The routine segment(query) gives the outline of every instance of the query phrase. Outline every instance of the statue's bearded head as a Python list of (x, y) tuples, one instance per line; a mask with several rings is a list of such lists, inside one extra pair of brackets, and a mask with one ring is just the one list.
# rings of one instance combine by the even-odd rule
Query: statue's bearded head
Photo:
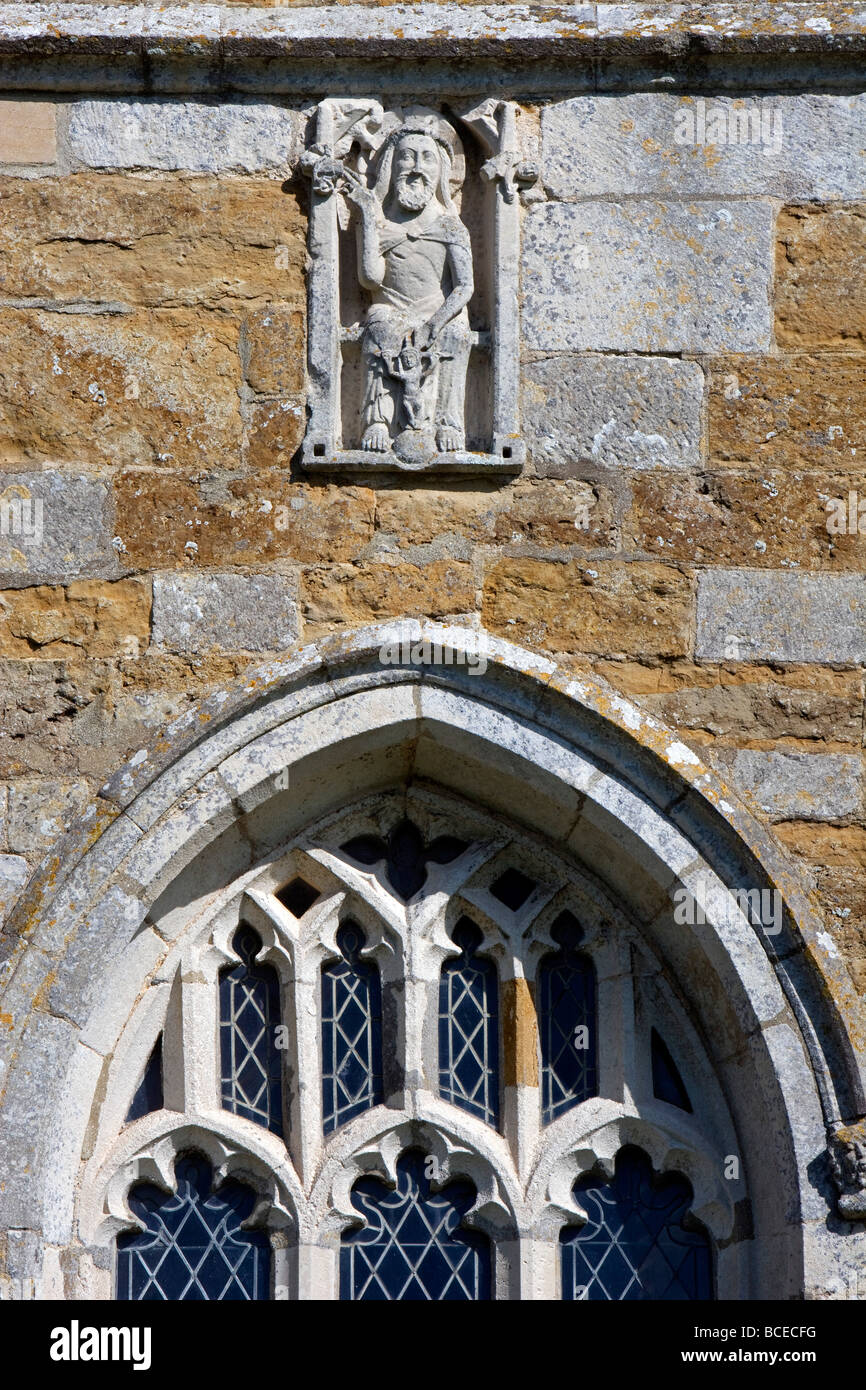
[(393, 191), (399, 205), (404, 211), (415, 212), (423, 210), (435, 195), (442, 173), (441, 155), (438, 144), (431, 136), (421, 133), (405, 133), (399, 140), (394, 151), (393, 172)]

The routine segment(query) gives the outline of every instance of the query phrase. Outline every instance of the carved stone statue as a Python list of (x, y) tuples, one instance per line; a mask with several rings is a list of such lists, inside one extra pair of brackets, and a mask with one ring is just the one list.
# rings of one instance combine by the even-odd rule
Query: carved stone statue
[(362, 448), (378, 452), (393, 450), (405, 457), (465, 449), (464, 396), (471, 341), (467, 307), (474, 288), (470, 238), (452, 200), (457, 137), (451, 125), (432, 113), (408, 119), (389, 135), (377, 155), (372, 188), (348, 168), (344, 192), (357, 210), (359, 280), (373, 298), (363, 326), (362, 344), (365, 378)]
[[(327, 472), (519, 473), (526, 453), (519, 429), (519, 287), (520, 203), (544, 195), (532, 189), (538, 173), (521, 155), (516, 103), (493, 98), (451, 103), (448, 116), (424, 105), (385, 107), (374, 98), (350, 97), (321, 100), (300, 167), (312, 178), (308, 246), (307, 424), (301, 462), (305, 469)], [(460, 193), (467, 169), (461, 136), (471, 141), (478, 172), (472, 195), (472, 238), (460, 210)], [(471, 446), (467, 449), (467, 376), (472, 355)], [(357, 396), (357, 344), (361, 350), (361, 396)], [(359, 306), (358, 289), (370, 297), (366, 312)], [(467, 315), (472, 300), (473, 328)]]

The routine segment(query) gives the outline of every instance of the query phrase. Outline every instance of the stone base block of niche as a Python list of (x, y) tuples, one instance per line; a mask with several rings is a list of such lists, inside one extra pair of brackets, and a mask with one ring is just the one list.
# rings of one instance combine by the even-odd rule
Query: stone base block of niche
[(522, 154), (518, 106), (499, 99), (386, 109), (373, 98), (321, 101), (302, 166), (312, 181), (309, 233), (307, 430), (302, 453), (303, 469), (331, 473), (515, 474), (526, 460), (520, 432), (518, 375), (519, 315), (518, 282), (521, 200), (539, 196), (536, 168)]
[(435, 451), (413, 458), (403, 458), (393, 451), (381, 452), (362, 450), (349, 450), (317, 453), (315, 444), (309, 453), (305, 447), (300, 465), (307, 471), (358, 473), (403, 472), (410, 473), (471, 475), (476, 474), (514, 474), (520, 472), (525, 460), (525, 447), (521, 441), (515, 441), (514, 445), (506, 446), (501, 453), (482, 453), (466, 451), (441, 452)]

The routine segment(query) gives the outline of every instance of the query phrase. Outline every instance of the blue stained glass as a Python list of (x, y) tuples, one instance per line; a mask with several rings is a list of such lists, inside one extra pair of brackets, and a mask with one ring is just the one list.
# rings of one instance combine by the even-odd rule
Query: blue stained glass
[(341, 1299), (349, 1301), (483, 1301), (491, 1297), (491, 1262), (489, 1241), (480, 1233), (461, 1229), (461, 1222), (476, 1200), (475, 1188), (467, 1181), (453, 1181), (434, 1194), (424, 1172), (428, 1162), (423, 1152), (409, 1151), (397, 1161), (397, 1186), (391, 1190), (381, 1178), (361, 1177), (353, 1187), (352, 1203), (367, 1221), (363, 1228), (344, 1233), (341, 1252)]
[(538, 983), (539, 1017), (542, 1063), (542, 1118), (545, 1125), (597, 1093), (597, 1044), (595, 972), (591, 960), (576, 950), (581, 936), (579, 925), (567, 911), (559, 917), (552, 930), (553, 937), (561, 946), (560, 951), (545, 958), (540, 965)]
[(692, 1106), (682, 1078), (666, 1044), (656, 1030), (651, 1029), (651, 1061), (654, 1097), (692, 1113)]
[(618, 1153), (614, 1181), (594, 1178), (579, 1179), (574, 1188), (575, 1199), (588, 1212), (588, 1222), (579, 1229), (568, 1228), (561, 1233), (563, 1299), (569, 1300), (608, 1301), (653, 1300), (712, 1300), (712, 1256), (709, 1238), (701, 1226), (687, 1230), (683, 1223), (692, 1200), (692, 1190), (686, 1179), (671, 1173), (654, 1182), (650, 1161), (640, 1149), (626, 1148)]
[(495, 1128), (499, 1123), (499, 1037), (497, 972), (493, 962), (475, 956), (483, 934), (469, 919), (462, 918), (453, 932), (453, 940), (461, 951), (461, 956), (444, 962), (440, 975), (439, 1041), (440, 1095), (445, 1099), (476, 1115)]
[(149, 1113), (162, 1109), (164, 1104), (162, 1070), (162, 1047), (163, 1035), (160, 1033), (152, 1050), (141, 1080), (133, 1098), (126, 1116), (127, 1124)]
[(264, 1232), (241, 1230), (242, 1223), (252, 1214), (256, 1195), (248, 1188), (232, 1180), (224, 1182), (217, 1191), (211, 1191), (213, 1174), (210, 1164), (198, 1155), (181, 1158), (175, 1166), (177, 1192), (169, 1195), (151, 1184), (140, 1184), (131, 1191), (128, 1205), (147, 1229), (118, 1236), (117, 1299), (140, 1301), (216, 1301), (267, 1300), (270, 1288), (270, 1244)]
[(276, 1046), (276, 1030), (280, 1023), (280, 997), (278, 977), (272, 967), (255, 963), (255, 958), (263, 943), (253, 928), (242, 925), (234, 936), (232, 947), (241, 959), (241, 963), (220, 973), (220, 1034), (222, 1107), (279, 1134), (283, 1133), (280, 1054)]
[(383, 1101), (382, 1055), (382, 1015), (380, 978), (376, 966), (360, 959), (365, 937), (356, 923), (347, 922), (337, 931), (337, 944), (343, 956), (342, 960), (324, 967), (322, 973), (322, 1052), (323, 1130), (327, 1134), (357, 1115)]

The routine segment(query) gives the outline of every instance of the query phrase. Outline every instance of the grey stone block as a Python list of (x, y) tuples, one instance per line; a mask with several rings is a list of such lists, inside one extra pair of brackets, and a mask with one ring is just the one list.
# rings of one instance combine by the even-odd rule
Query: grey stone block
[(114, 884), (83, 919), (57, 967), (48, 997), (52, 1010), (82, 1026), (89, 1020), (93, 1005), (101, 998), (104, 977), (110, 963), (122, 955), (146, 914), (146, 906)]
[(586, 95), (547, 106), (542, 115), (543, 178), (553, 197), (566, 199), (597, 195), (650, 194), (765, 195), (796, 199), (858, 199), (866, 195), (866, 97), (862, 95), (772, 95), (749, 97), (685, 97), (657, 92), (606, 96)]
[(154, 580), (153, 611), (153, 640), (156, 645), (179, 652), (193, 652), (217, 646), (227, 650), (279, 651), (293, 644), (298, 637), (297, 586), (295, 577), (278, 574), (241, 575), (231, 573), (207, 574), (157, 575)]
[(854, 814), (859, 808), (861, 796), (861, 763), (859, 757), (850, 755), (771, 751), (741, 750), (736, 753), (731, 764), (731, 780), (749, 794), (772, 820), (795, 819), (830, 821)]
[(73, 159), (93, 168), (137, 168), (183, 169), (198, 172), (256, 172), (268, 170), (287, 172), (298, 154), (302, 123), (301, 114), (279, 106), (258, 102), (221, 104), (175, 101), (118, 101), (90, 99), (73, 104), (68, 129), (69, 148)]
[(9, 849), (15, 853), (42, 852), (67, 830), (70, 824), (88, 805), (92, 796), (88, 783), (81, 781), (55, 781), (39, 778), (10, 783), (8, 791), (7, 840)]
[(529, 364), (524, 369), (522, 419), (526, 434), (532, 441), (532, 455), (538, 471), (545, 476), (567, 477), (570, 465), (578, 463), (635, 468), (684, 468), (701, 466), (701, 419), (704, 373), (698, 364), (675, 359), (562, 354)]
[(84, 577), (118, 577), (121, 571), (107, 516), (108, 490), (104, 484), (83, 476), (54, 471), (3, 473), (0, 488), (0, 586), (11, 588)]
[(25, 858), (14, 855), (0, 854), (0, 923), (4, 920), (17, 900), (23, 887), (29, 876), (29, 868)]
[(739, 200), (728, 205), (637, 200), (624, 203), (546, 204), (535, 209), (526, 221), (523, 261), (524, 327), (526, 347), (545, 350), (602, 350), (664, 352), (764, 351), (772, 343), (769, 292), (774, 262), (774, 214), (769, 202)]
[(35, 1013), (24, 1034), (21, 1046), (22, 1061), (11, 1067), (4, 1098), (3, 1124), (0, 1128), (0, 1173), (4, 1174), (0, 1188), (0, 1227), (38, 1227), (41, 1223), (41, 1180), (46, 1126), (58, 1112), (59, 1096), (77, 1032), (68, 1021), (41, 1013)]
[(829, 663), (862, 663), (866, 658), (866, 578), (859, 575), (798, 574), (780, 571), (708, 570), (699, 576), (697, 615), (696, 657), (705, 659), (764, 660)]

